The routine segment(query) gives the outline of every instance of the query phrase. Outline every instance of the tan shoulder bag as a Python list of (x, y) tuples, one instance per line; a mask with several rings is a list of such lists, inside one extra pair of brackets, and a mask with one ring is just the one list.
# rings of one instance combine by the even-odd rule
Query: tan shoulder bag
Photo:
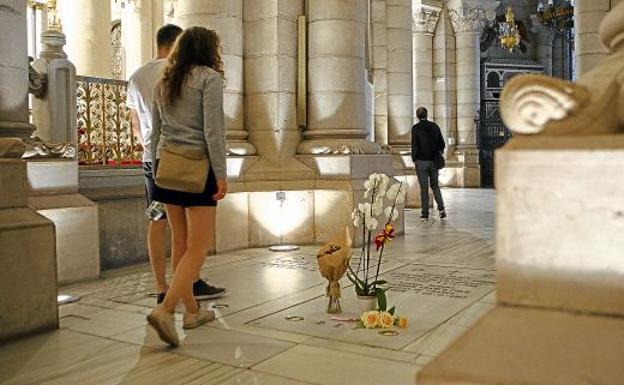
[(166, 142), (160, 152), (160, 157), (157, 168), (155, 182), (158, 187), (178, 191), (192, 193), (202, 193), (205, 188), (210, 167), (210, 161), (208, 156), (204, 151), (186, 146)]

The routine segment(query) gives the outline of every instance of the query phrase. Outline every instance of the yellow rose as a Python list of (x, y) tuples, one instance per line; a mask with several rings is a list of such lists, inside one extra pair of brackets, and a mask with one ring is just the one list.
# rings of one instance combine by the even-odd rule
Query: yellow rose
[(378, 311), (368, 311), (370, 312), (366, 312), (361, 315), (361, 320), (365, 328), (370, 328), (368, 329), (377, 328), (380, 324), (380, 315)]
[(406, 329), (408, 325), (408, 321), (406, 317), (401, 316), (398, 320), (398, 324), (399, 328)]
[(381, 312), (380, 315), (380, 326), (384, 328), (391, 328), (394, 324), (395, 319), (393, 315), (387, 312)]

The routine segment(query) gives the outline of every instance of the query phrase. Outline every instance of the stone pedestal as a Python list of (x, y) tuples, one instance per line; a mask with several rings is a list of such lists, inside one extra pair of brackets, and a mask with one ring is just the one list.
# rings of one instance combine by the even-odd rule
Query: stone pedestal
[(624, 192), (624, 184), (621, 178), (609, 176), (621, 174), (621, 165), (624, 160), (624, 135), (578, 137), (517, 136), (496, 153), (496, 183), (498, 188), (496, 214), (497, 294), (499, 305), (418, 374), (417, 384), (422, 385), (464, 384), (469, 385), (524, 385), (597, 383), (618, 385), (624, 377), (624, 371), (617, 358), (624, 354), (624, 264), (620, 255), (624, 245), (621, 235), (624, 209), (621, 197)]
[(78, 193), (78, 166), (75, 160), (36, 160), (28, 162), (27, 167), (28, 172), (29, 196), (28, 203), (31, 208), (54, 223), (55, 227), (58, 284), (62, 285), (81, 281), (98, 279), (100, 271), (99, 232), (98, 209), (96, 204)]
[(26, 162), (18, 159), (0, 159), (0, 258), (2, 265), (0, 272), (0, 290), (5, 294), (0, 297), (0, 312), (1, 316), (0, 341), (11, 339), (41, 331), (49, 330), (58, 327), (56, 263), (55, 256), (55, 232), (53, 223), (27, 207), (28, 199), (28, 192), (26, 176)]

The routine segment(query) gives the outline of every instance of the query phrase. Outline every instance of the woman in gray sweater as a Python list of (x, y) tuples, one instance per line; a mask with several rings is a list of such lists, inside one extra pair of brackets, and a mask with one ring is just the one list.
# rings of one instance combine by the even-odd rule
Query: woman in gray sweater
[(216, 208), (217, 201), (223, 199), (227, 191), (226, 174), (226, 156), (223, 99), (223, 64), (220, 54), (220, 40), (216, 32), (200, 27), (191, 27), (180, 35), (172, 52), (163, 78), (155, 89), (153, 112), (152, 153), (157, 157), (155, 174), (156, 176), (161, 150), (166, 142), (193, 151), (201, 150), (209, 156), (211, 166), (204, 191), (197, 194), (166, 189), (157, 186), (154, 192), (154, 200), (165, 203), (172, 234), (172, 258), (178, 261), (173, 280), (163, 302), (154, 309), (147, 318), (149, 322), (157, 331), (161, 339), (171, 345), (177, 346), (179, 342), (174, 323), (173, 314), (178, 302), (183, 301), (186, 311), (183, 317), (183, 328), (190, 329), (215, 319), (214, 311), (201, 309), (193, 296), (192, 285), (204, 261), (213, 239)]

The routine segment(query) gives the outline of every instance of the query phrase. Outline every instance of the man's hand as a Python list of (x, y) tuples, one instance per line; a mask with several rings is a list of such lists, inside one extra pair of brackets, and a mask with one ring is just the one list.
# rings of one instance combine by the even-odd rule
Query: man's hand
[(225, 196), (227, 193), (227, 181), (224, 179), (220, 179), (216, 181), (217, 189), (216, 193), (213, 195), (213, 199), (217, 201), (222, 200)]
[(131, 125), (132, 131), (134, 136), (139, 140), (140, 144), (144, 147), (144, 142), (140, 129), (140, 121), (138, 113), (136, 109), (130, 109)]

